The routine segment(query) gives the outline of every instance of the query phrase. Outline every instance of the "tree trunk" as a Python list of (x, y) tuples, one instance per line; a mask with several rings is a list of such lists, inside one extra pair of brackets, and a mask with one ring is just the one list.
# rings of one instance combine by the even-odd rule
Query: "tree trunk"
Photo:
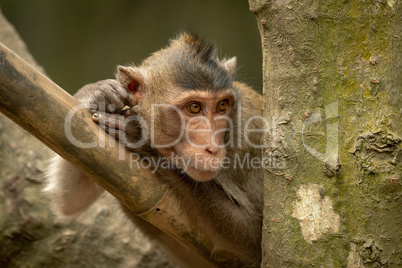
[(271, 125), (265, 139), (267, 146), (264, 152), (266, 163), (264, 224), (263, 229), (263, 267), (402, 267), (402, 183), (402, 113), (401, 37), (402, 5), (400, 1), (389, 0), (359, 1), (339, 1), (249, 0), (251, 10), (256, 16), (262, 40), (265, 107), (265, 117)]
[[(49, 201), (41, 193), (44, 170), (53, 152), (4, 116), (0, 113), (0, 267), (172, 267), (161, 252), (154, 247), (131, 223), (116, 211), (117, 204), (110, 197), (105, 196), (87, 211), (75, 219), (55, 220), (49, 209)], [(6, 45), (38, 69), (43, 70), (36, 63), (15, 31), (0, 12), (0, 42)]]

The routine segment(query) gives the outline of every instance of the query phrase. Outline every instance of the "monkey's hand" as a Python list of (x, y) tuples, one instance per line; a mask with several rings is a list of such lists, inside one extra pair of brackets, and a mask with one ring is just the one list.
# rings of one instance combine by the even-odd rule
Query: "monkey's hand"
[(92, 120), (97, 123), (98, 123), (103, 130), (113, 137), (117, 139), (125, 145), (128, 149), (133, 150), (142, 156), (149, 155), (151, 148), (148, 146), (147, 141), (143, 136), (141, 126), (137, 115), (133, 114), (129, 115), (114, 114), (108, 113), (98, 112), (93, 115)]
[(135, 149), (143, 145), (141, 128), (136, 116), (129, 107), (133, 104), (130, 103), (130, 94), (126, 89), (121, 86), (119, 82), (113, 79), (108, 79), (89, 84), (80, 89), (74, 96), (74, 97), (82, 102), (89, 110), (93, 115), (92, 120), (97, 123), (109, 134), (122, 142), (127, 147), (131, 149)]
[(132, 150), (141, 155), (145, 156), (150, 154), (153, 150), (148, 144), (146, 138), (141, 128), (141, 125), (137, 116), (130, 107), (134, 104), (131, 101), (131, 93), (120, 85), (118, 81), (111, 79), (109, 79), (86, 85), (77, 92), (74, 97), (81, 101), (90, 111), (93, 115), (92, 120), (100, 125), (102, 129), (113, 137), (117, 139), (122, 143), (130, 150)]
[(119, 82), (113, 79), (108, 79), (89, 84), (81, 88), (74, 96), (75, 98), (79, 100), (93, 113), (98, 111), (110, 113), (119, 113), (125, 106), (130, 105), (130, 95), (128, 91), (122, 87)]

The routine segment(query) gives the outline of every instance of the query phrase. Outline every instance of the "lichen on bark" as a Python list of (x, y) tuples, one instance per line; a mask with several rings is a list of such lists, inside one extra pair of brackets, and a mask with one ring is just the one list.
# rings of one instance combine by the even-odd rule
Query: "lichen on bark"
[(328, 196), (324, 196), (322, 187), (320, 185), (309, 183), (305, 185), (301, 185), (296, 194), (297, 199), (293, 204), (293, 209), (292, 216), (299, 220), (302, 235), (307, 242), (311, 244), (315, 241), (321, 238), (324, 233), (339, 233), (340, 219), (339, 215), (334, 211), (332, 201)]

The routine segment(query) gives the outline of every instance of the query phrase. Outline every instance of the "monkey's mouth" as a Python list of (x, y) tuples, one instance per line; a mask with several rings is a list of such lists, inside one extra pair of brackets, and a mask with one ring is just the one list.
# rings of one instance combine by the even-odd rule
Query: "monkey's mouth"
[(188, 165), (182, 167), (185, 172), (193, 179), (196, 181), (205, 182), (203, 181), (208, 181), (212, 179), (218, 174), (221, 169), (220, 160), (222, 159), (211, 159), (207, 158), (202, 161), (188, 163)]
[(214, 178), (219, 172), (222, 168), (224, 163), (222, 162), (226, 154), (226, 151), (222, 151), (219, 156), (212, 157), (208, 156), (205, 156), (201, 154), (197, 154), (189, 156), (183, 156), (179, 157), (178, 154), (171, 154), (170, 159), (174, 164), (190, 176), (193, 180), (202, 182), (204, 181), (208, 181)]
[(194, 180), (200, 182), (204, 182), (208, 181), (212, 179), (218, 174), (220, 169), (219, 168), (207, 169), (199, 169), (195, 167), (189, 166), (191, 167), (186, 167), (188, 168), (184, 171)]

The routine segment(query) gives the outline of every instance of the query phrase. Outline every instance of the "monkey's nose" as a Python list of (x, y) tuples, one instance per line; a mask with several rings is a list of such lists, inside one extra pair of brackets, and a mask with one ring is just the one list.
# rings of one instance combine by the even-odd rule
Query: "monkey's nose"
[(207, 147), (206, 150), (207, 153), (215, 156), (219, 151), (219, 148), (215, 146), (213, 146), (211, 145)]

